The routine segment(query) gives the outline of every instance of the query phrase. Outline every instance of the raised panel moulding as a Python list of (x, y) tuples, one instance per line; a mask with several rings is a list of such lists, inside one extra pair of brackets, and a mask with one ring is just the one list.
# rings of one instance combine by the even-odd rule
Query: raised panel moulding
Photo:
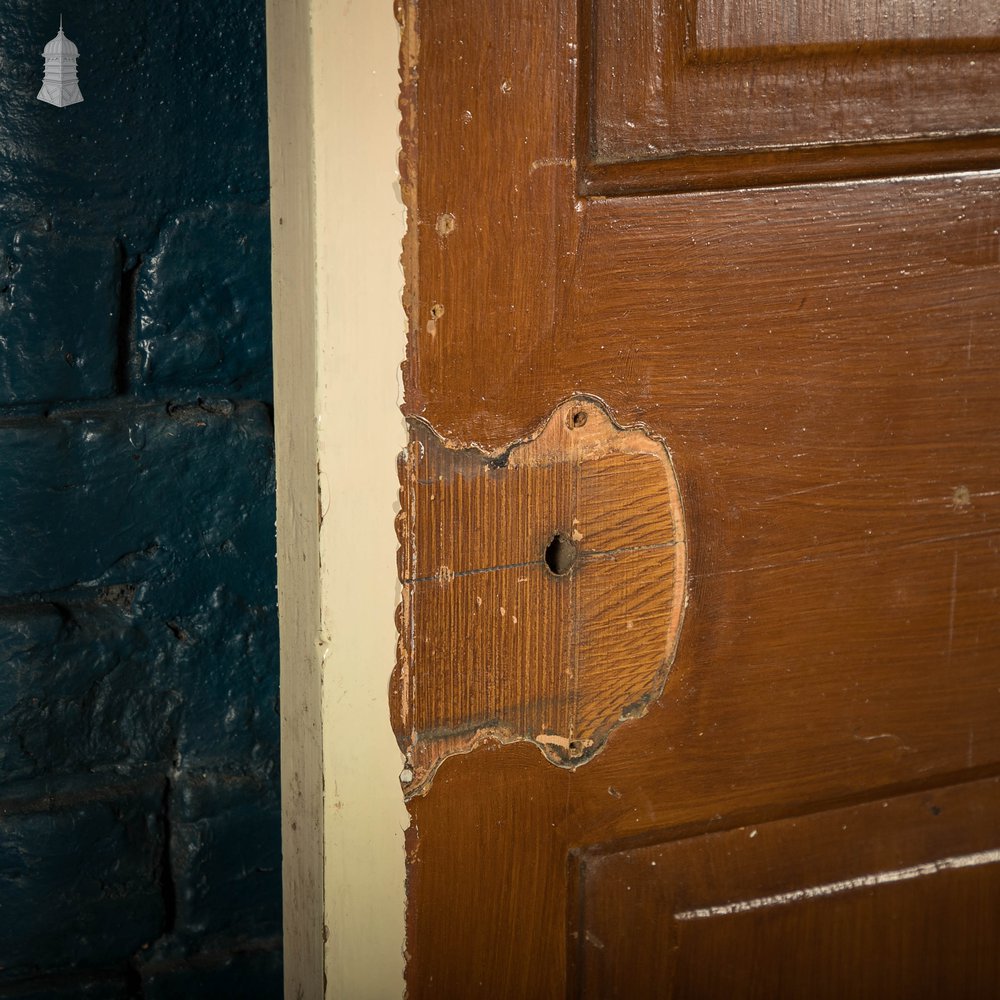
[(738, 50), (837, 44), (868, 45), (886, 41), (909, 42), (921, 41), (990, 40), (1000, 35), (1000, 5), (976, 1), (957, 4), (929, 4), (924, 0), (897, 0), (891, 3), (873, 3), (869, 0), (840, 0), (836, 4), (820, 3), (815, 0), (698, 0), (696, 23), (697, 48), (700, 53), (715, 50)]
[(990, 0), (978, 0), (941, 9), (914, 2), (891, 5), (857, 0), (785, 4), (775, 0), (589, 0), (583, 6), (579, 140), (580, 192), (594, 194), (714, 189), (1000, 167), (1000, 105), (993, 98), (1000, 87), (1000, 8)]

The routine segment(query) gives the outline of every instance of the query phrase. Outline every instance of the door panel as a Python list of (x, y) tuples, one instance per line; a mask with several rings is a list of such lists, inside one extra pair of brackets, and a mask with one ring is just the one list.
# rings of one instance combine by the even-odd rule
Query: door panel
[(646, 159), (674, 154), (795, 147), (819, 143), (857, 143), (982, 132), (1000, 127), (1000, 111), (990, 99), (1000, 57), (1000, 12), (987, 0), (945, 7), (916, 0), (886, 4), (846, 0), (835, 3), (779, 2), (772, 0), (592, 0), (586, 26), (592, 76), (588, 82), (594, 156), (597, 161)]
[(1000, 65), (1000, 15), (991, 0), (944, 7), (922, 0), (888, 3), (854, 0), (827, 3), (762, 0), (582, 0), (581, 160), (589, 191), (725, 187), (793, 178), (881, 175), (925, 170), (929, 162), (950, 169), (995, 160), (995, 148), (987, 134), (1000, 128), (1000, 112), (992, 98)]
[[(604, 148), (591, 131), (590, 68), (611, 57), (609, 85), (643, 92), (650, 101), (673, 85), (650, 69), (656, 42), (642, 36), (648, 0), (599, 0), (596, 14), (614, 13), (616, 31), (588, 36), (591, 7), (561, 0), (421, 0), (404, 7), (403, 190), (411, 213), (404, 254), (410, 323), (405, 412), (431, 426), (448, 447), (495, 451), (532, 434), (561, 401), (589, 393), (604, 402), (619, 426), (642, 425), (666, 445), (675, 468), (686, 528), (686, 610), (673, 667), (646, 716), (612, 732), (604, 748), (584, 764), (555, 765), (536, 745), (487, 742), (448, 758), (410, 800), (408, 984), (413, 997), (563, 997), (580, 986), (570, 973), (566, 932), (583, 933), (577, 899), (580, 859), (600, 858), (600, 899), (621, 898), (621, 851), (664, 850), (713, 890), (708, 907), (996, 847), (990, 783), (976, 784), (1000, 772), (1000, 174), (969, 165), (999, 163), (992, 103), (977, 96), (998, 91), (997, 64), (979, 57), (995, 34), (994, 14), (937, 22), (922, 2), (905, 29), (890, 19), (873, 55), (802, 41), (819, 23), (804, 6), (800, 25), (785, 26), (794, 59), (845, 88), (832, 118), (815, 115), (787, 91), (768, 92), (745, 113), (730, 115), (722, 95), (703, 97), (693, 128), (736, 121), (744, 135), (762, 136), (753, 115), (771, 115), (780, 150), (745, 149), (709, 163), (697, 140), (643, 134), (655, 159), (640, 160), (638, 148)], [(921, 970), (921, 908), (966, 912), (976, 942), (1000, 934), (994, 865), (950, 870), (881, 889), (871, 904), (851, 895), (685, 926), (691, 956), (759, 948), (770, 957), (761, 984), (781, 983), (769, 922), (835, 927), (899, 919), (915, 931), (892, 938), (906, 952), (900, 969)], [(704, 833), (752, 825), (764, 829), (774, 855), (805, 845), (801, 871), (755, 889), (750, 875), (720, 867)], [(450, 705), (444, 678), (465, 647), (428, 659), (445, 620), (401, 614), (403, 659), (422, 649), (413, 712)], [(941, 70), (922, 74), (912, 122), (884, 130), (877, 149), (865, 115), (892, 107), (909, 85), (892, 70), (866, 76), (864, 102), (850, 103), (859, 58), (913, 66), (907, 36)], [(518, 678), (557, 673), (580, 618), (519, 615), (519, 626), (548, 637), (534, 671), (518, 664)], [(472, 551), (493, 551), (497, 524), (455, 512), (437, 520), (425, 503), (417, 522)], [(545, 498), (528, 497), (523, 516), (503, 523), (506, 547), (539, 546), (560, 525), (547, 523)], [(913, 798), (958, 786), (966, 820), (928, 826)], [(628, 904), (637, 942), (649, 942), (668, 908), (660, 881), (643, 908)], [(875, 4), (839, 4), (840, 18), (822, 29), (864, 38)], [(727, 995), (704, 962), (693, 960), (679, 996)], [(630, 939), (601, 951), (606, 970), (633, 967)], [(639, 32), (629, 61), (614, 56), (595, 57), (591, 42), (615, 45)], [(481, 686), (510, 684), (514, 669), (501, 654)], [(721, 39), (732, 3), (705, 7)], [(857, 809), (845, 837), (832, 837), (836, 810)], [(847, 937), (835, 938), (864, 966), (875, 954)], [(539, 696), (530, 682), (509, 685), (528, 704)], [(975, 49), (975, 83), (955, 67)], [(635, 500), (625, 482), (607, 503), (627, 506)], [(663, 996), (668, 980), (655, 975), (641, 989)]]
[(647, 846), (590, 849), (577, 860), (579, 923), (569, 932), (574, 996), (604, 999), (655, 996), (663, 998), (842, 998), (929, 997), (974, 998), (992, 995), (1000, 978), (1000, 950), (996, 946), (994, 911), (1000, 891), (1000, 784), (992, 780)]

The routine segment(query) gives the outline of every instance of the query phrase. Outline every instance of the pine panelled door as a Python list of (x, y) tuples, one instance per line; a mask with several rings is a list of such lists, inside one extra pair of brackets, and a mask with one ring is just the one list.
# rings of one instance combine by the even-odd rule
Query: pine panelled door
[(404, 255), (409, 333), (404, 396), (411, 437), (401, 468), (399, 657), (391, 698), (412, 825), (408, 839), (407, 981), (410, 998), (795, 998), (980, 997), (1000, 995), (1000, 12), (993, 0), (830, 0), (400, 0), (404, 194), (410, 215)]

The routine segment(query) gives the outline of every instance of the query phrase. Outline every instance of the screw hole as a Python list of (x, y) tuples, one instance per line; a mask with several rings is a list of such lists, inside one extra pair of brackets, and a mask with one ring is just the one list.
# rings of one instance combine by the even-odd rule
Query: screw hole
[(583, 410), (575, 410), (570, 416), (569, 422), (571, 429), (583, 427), (587, 422), (587, 413)]
[(546, 548), (544, 556), (546, 565), (553, 574), (558, 576), (565, 575), (572, 567), (577, 559), (578, 551), (573, 541), (560, 533), (556, 533), (551, 540)]

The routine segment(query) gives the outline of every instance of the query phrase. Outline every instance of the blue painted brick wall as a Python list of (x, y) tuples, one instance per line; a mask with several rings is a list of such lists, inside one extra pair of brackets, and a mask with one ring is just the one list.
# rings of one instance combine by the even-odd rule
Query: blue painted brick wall
[[(281, 996), (277, 674), (264, 0), (0, 0), (0, 455), (0, 998), (276, 998)], [(80, 53), (81, 104), (60, 110), (38, 101), (44, 44), (55, 34), (60, 14)]]

